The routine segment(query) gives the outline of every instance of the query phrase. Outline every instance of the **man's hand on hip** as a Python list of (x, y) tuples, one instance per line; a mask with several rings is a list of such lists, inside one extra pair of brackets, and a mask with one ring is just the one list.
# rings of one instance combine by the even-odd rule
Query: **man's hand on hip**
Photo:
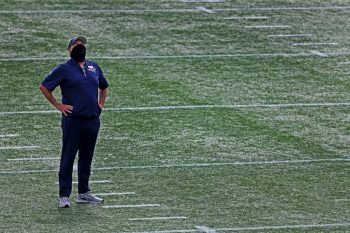
[(64, 104), (58, 103), (55, 107), (66, 116), (68, 116), (68, 114), (72, 113), (73, 108), (74, 107), (70, 105), (66, 105)]

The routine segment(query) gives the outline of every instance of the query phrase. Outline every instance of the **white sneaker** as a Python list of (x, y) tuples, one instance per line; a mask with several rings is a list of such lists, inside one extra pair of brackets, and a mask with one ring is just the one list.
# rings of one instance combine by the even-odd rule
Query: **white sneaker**
[(94, 195), (89, 192), (87, 192), (83, 194), (78, 194), (76, 200), (77, 203), (103, 203), (103, 199), (98, 197)]
[(69, 208), (70, 206), (69, 198), (67, 197), (60, 197), (59, 200), (59, 207), (62, 208)]

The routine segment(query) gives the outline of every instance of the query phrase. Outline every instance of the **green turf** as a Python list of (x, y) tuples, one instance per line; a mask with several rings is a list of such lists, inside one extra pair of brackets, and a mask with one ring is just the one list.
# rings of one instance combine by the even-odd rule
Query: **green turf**
[[(349, 65), (341, 63), (349, 61), (349, 8), (317, 9), (311, 7), (350, 6), (349, 2), (341, 0), (333, 1), (227, 1), (220, 3), (185, 3), (181, 1), (4, 1), (0, 3), (0, 69), (1, 73), (0, 94), (0, 193), (1, 197), (0, 232), (141, 232), (195, 230), (195, 226), (205, 226), (215, 229), (246, 228), (236, 232), (311, 233), (350, 232), (349, 135)], [(88, 57), (100, 64), (110, 84), (106, 108), (101, 117), (102, 124), (94, 158), (92, 180), (110, 180), (112, 183), (90, 184), (95, 193), (116, 192), (135, 192), (135, 195), (105, 197), (105, 205), (161, 204), (160, 207), (132, 209), (105, 209), (98, 205), (79, 205), (74, 202), (71, 209), (58, 209), (57, 171), (59, 162), (61, 138), (59, 113), (34, 111), (54, 110), (37, 88), (41, 81), (54, 67), (67, 59), (66, 45), (69, 37), (81, 34), (88, 37)], [(130, 221), (131, 218), (166, 217), (185, 216), (184, 220)], [(267, 36), (278, 34), (316, 34), (310, 38), (272, 38)], [(289, 25), (288, 29), (247, 29), (253, 25)], [(235, 16), (269, 16), (264, 20), (224, 19)], [(303, 43), (333, 42), (337, 45), (310, 46), (293, 46), (292, 43)], [(200, 6), (218, 10), (216, 14), (188, 11)], [(153, 107), (180, 106), (213, 106), (218, 107), (159, 109)], [(312, 50), (331, 54), (327, 58), (310, 54)], [(17, 161), (13, 159), (38, 158), (53, 158), (49, 160)], [(5, 149), (17, 146), (40, 146), (27, 149)], [(348, 224), (343, 226), (321, 226), (325, 224)], [(269, 227), (264, 230), (248, 230), (255, 227)], [(279, 226), (290, 226), (295, 228), (275, 229)], [(302, 104), (298, 106), (276, 106), (278, 105)], [(229, 230), (218, 230), (217, 232), (235, 232)], [(54, 93), (59, 98), (59, 88)]]

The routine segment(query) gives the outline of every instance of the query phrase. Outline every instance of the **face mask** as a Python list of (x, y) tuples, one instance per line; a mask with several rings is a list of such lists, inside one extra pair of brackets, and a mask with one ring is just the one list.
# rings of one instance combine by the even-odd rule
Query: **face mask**
[(71, 58), (77, 62), (83, 62), (85, 61), (86, 51), (86, 47), (83, 45), (81, 44), (79, 44), (75, 46), (71, 52), (71, 55), (70, 53)]

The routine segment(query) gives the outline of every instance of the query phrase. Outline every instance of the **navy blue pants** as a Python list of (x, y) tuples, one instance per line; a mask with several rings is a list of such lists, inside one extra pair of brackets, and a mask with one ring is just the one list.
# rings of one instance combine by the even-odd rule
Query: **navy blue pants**
[(72, 176), (74, 162), (77, 152), (79, 156), (78, 163), (78, 193), (83, 193), (90, 191), (89, 186), (89, 179), (91, 171), (91, 164), (98, 134), (100, 126), (100, 121), (98, 117), (92, 118), (67, 117), (63, 116), (62, 119), (63, 144), (62, 148), (59, 175), (59, 197), (69, 197), (72, 191)]

